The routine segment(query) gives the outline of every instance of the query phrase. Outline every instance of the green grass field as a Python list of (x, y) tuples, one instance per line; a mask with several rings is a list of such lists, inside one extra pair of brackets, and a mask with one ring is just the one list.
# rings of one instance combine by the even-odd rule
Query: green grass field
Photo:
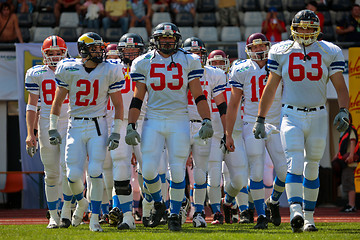
[(293, 234), (288, 223), (282, 223), (280, 227), (275, 227), (269, 223), (269, 230), (253, 230), (254, 224), (245, 225), (235, 224), (228, 224), (213, 226), (209, 224), (207, 228), (195, 229), (190, 223), (183, 225), (182, 232), (170, 232), (166, 226), (160, 226), (154, 229), (146, 228), (139, 224), (136, 230), (126, 231), (119, 231), (115, 228), (103, 226), (105, 232), (99, 233), (95, 233), (90, 231), (87, 224), (76, 228), (72, 227), (65, 229), (46, 229), (46, 225), (0, 225), (0, 240), (9, 239), (13, 240), (28, 239), (34, 239), (38, 240), (45, 239), (59, 239), (63, 240), (68, 239), (74, 240), (97, 239), (101, 240), (110, 239), (133, 239), (142, 240), (146, 239), (159, 240), (171, 239), (172, 240), (181, 240), (218, 239), (216, 240), (241, 239), (257, 240), (264, 239), (268, 240), (275, 239), (286, 239), (290, 240), (295, 239), (308, 240), (319, 239), (332, 239), (336, 240), (353, 239), (360, 239), (360, 223), (316, 223), (319, 231), (311, 233), (307, 232)]

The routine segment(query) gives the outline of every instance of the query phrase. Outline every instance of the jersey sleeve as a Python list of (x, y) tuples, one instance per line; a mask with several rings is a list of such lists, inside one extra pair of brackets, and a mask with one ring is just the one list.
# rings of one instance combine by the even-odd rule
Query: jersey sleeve
[(277, 48), (275, 47), (276, 48), (271, 48), (269, 52), (267, 65), (269, 70), (275, 73), (280, 76), (282, 76), (282, 69), (279, 63), (279, 54), (277, 54)]
[(197, 78), (201, 78), (202, 77), (204, 73), (204, 69), (202, 67), (200, 59), (197, 55), (193, 54), (191, 54), (189, 58), (190, 58), (190, 62), (189, 67), (190, 65), (188, 76), (188, 80), (189, 82)]
[(337, 72), (343, 72), (345, 68), (345, 62), (344, 57), (341, 50), (338, 46), (334, 45), (334, 56), (335, 56), (329, 67), (329, 76), (331, 76)]
[(214, 69), (216, 70), (214, 76), (215, 74), (215, 79), (214, 86), (212, 90), (212, 94), (214, 98), (220, 94), (225, 91), (226, 85), (226, 73), (219, 69)]
[(28, 69), (26, 73), (25, 80), (25, 86), (26, 90), (33, 94), (38, 95), (40, 95), (40, 83), (34, 73), (35, 67), (31, 67), (33, 68)]
[(121, 90), (125, 82), (125, 79), (122, 71), (123, 65), (121, 64), (110, 64), (112, 72), (112, 73), (110, 76), (110, 80), (108, 93), (113, 93)]
[(66, 76), (66, 72), (68, 72), (65, 70), (66, 66), (65, 67), (66, 61), (65, 63), (64, 60), (57, 64), (57, 67), (55, 71), (55, 80), (57, 84), (59, 87), (63, 87), (69, 90), (69, 86), (68, 79)]
[[(133, 81), (138, 82), (145, 83), (145, 76), (147, 75), (147, 71), (145, 70), (143, 65), (144, 65), (140, 59), (135, 59), (133, 62), (133, 64), (131, 66), (130, 76), (132, 80)], [(148, 72), (150, 70), (149, 68)]]
[(247, 68), (243, 65), (244, 61), (240, 61), (242, 62), (239, 62), (235, 65), (232, 68), (229, 74), (229, 84), (233, 87), (243, 90), (244, 82), (244, 72), (246, 69)]

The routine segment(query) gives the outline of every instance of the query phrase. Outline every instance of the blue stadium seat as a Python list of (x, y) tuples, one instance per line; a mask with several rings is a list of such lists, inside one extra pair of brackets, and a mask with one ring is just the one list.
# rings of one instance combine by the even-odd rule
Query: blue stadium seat
[(335, 24), (337, 25), (341, 24), (344, 19), (350, 14), (348, 11), (338, 11), (337, 13), (336, 11), (335, 20)]
[(335, 28), (331, 25), (327, 25), (329, 26), (324, 26), (323, 30), (322, 39), (328, 41), (332, 42), (336, 41), (335, 35), (336, 36), (334, 29)]
[(188, 38), (191, 37), (195, 36), (195, 32), (193, 27), (179, 27), (179, 28), (183, 41)]
[(264, 6), (264, 10), (267, 11), (271, 7), (275, 7), (279, 12), (283, 11), (283, 8), (282, 1), (278, 0), (265, 0)]
[(287, 1), (287, 5), (286, 7), (288, 11), (295, 11), (297, 12), (301, 10), (305, 9), (305, 1), (303, 0), (289, 0)]
[(58, 35), (59, 36), (64, 39), (65, 42), (77, 42), (78, 36), (77, 30), (76, 28), (68, 27), (60, 27)]
[(193, 26), (194, 24), (194, 20), (193, 15), (189, 12), (179, 12), (175, 17), (175, 22), (178, 27), (181, 26)]
[(351, 8), (352, 4), (351, 0), (335, 0), (331, 1), (330, 9), (336, 11), (349, 11)]
[(148, 37), (147, 32), (145, 27), (131, 27), (133, 28), (129, 28), (128, 31), (130, 33), (136, 33), (140, 35), (143, 39), (145, 43), (148, 42)]
[(218, 36), (217, 30), (216, 27), (212, 26), (214, 27), (199, 27), (198, 32), (198, 37), (204, 41), (205, 42), (214, 42), (219, 41)]
[(19, 26), (20, 27), (25, 27), (29, 28), (32, 27), (33, 22), (32, 15), (33, 14), (27, 13), (17, 13), (18, 20)]
[(22, 36), (24, 42), (30, 42), (31, 38), (31, 37), (30, 33), (29, 28), (25, 27), (21, 27), (20, 29)]
[(197, 24), (199, 27), (206, 26), (217, 26), (216, 17), (215, 13), (211, 12), (208, 13), (199, 13), (196, 15), (197, 19)]
[(252, 11), (259, 11), (260, 9), (260, 7), (259, 0), (242, 0), (240, 8), (243, 12)]
[(196, 10), (198, 13), (203, 12), (215, 12), (216, 10), (216, 1), (214, 0), (197, 0), (197, 3)]
[(62, 13), (61, 13), (59, 26), (62, 27), (77, 27), (79, 23), (79, 18), (77, 13), (75, 12), (64, 12)]
[(107, 42), (118, 42), (121, 37), (123, 34), (121, 30), (121, 28), (108, 28), (106, 31), (104, 37), (105, 35), (104, 40)]
[(53, 12), (56, 0), (38, 0), (38, 3), (37, 8), (39, 12)]
[(56, 19), (54, 14), (49, 12), (40, 12), (38, 15), (36, 26), (43, 27), (55, 27), (56, 23)]
[(261, 26), (264, 19), (262, 13), (258, 11), (248, 11), (250, 12), (245, 12), (243, 17), (243, 21), (242, 22), (245, 27), (252, 26)]
[(166, 22), (171, 22), (171, 18), (170, 13), (166, 12), (154, 12), (153, 16), (152, 17), (152, 26), (154, 27), (161, 23)]
[(221, 41), (234, 41), (236, 42), (241, 41), (241, 32), (239, 27), (233, 26), (226, 26), (221, 29), (221, 33), (220, 35)]
[(44, 40), (45, 39), (50, 36), (55, 34), (55, 32), (53, 28), (49, 27), (35, 27), (34, 32), (34, 37), (33, 42), (38, 42), (42, 43)]

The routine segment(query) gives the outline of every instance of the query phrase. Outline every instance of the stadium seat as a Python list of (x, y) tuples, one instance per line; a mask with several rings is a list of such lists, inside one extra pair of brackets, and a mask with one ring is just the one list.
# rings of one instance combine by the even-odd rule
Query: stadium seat
[(305, 1), (303, 0), (289, 0), (287, 1), (287, 5), (286, 7), (288, 11), (293, 11), (297, 12), (301, 10), (305, 9)]
[(239, 27), (233, 26), (226, 26), (221, 29), (221, 33), (220, 35), (221, 41), (234, 41), (236, 42), (241, 41), (241, 32)]
[(334, 28), (332, 25), (325, 25), (323, 29), (322, 40), (330, 41), (331, 42), (336, 41), (336, 37), (334, 36), (336, 36)]
[(345, 11), (338, 11), (337, 13), (336, 11), (335, 18), (335, 24), (338, 25), (342, 23), (345, 18), (349, 15), (349, 12)]
[(224, 46), (224, 47), (223, 51), (228, 55), (230, 59), (238, 58), (238, 47), (237, 45), (233, 45), (231, 46)]
[(241, 3), (240, 8), (243, 12), (252, 11), (259, 11), (260, 9), (260, 7), (259, 0), (242, 0)]
[(171, 18), (170, 13), (166, 12), (154, 12), (153, 16), (152, 17), (152, 26), (154, 27), (161, 23), (166, 22), (171, 22)]
[(53, 12), (56, 0), (38, 0), (38, 4), (37, 8), (39, 12)]
[(31, 38), (31, 37), (30, 33), (29, 28), (25, 27), (21, 27), (20, 29), (22, 36), (24, 42), (30, 42)]
[(148, 37), (147, 32), (145, 27), (131, 27), (133, 28), (129, 28), (128, 31), (130, 33), (136, 33), (140, 35), (143, 39), (145, 43), (148, 42)]
[(49, 12), (41, 12), (38, 14), (36, 26), (41, 27), (55, 27), (56, 23), (56, 19), (54, 14)]
[(205, 42), (215, 42), (219, 40), (218, 37), (218, 35), (216, 27), (199, 27), (198, 32), (198, 37), (201, 39)]
[(73, 27), (60, 27), (59, 29), (58, 36), (59, 36), (64, 39), (65, 42), (77, 42), (78, 37), (77, 29)]
[(323, 14), (324, 18), (324, 25), (332, 25), (332, 21), (330, 12), (328, 11), (322, 11), (321, 13)]
[(216, 26), (216, 17), (215, 13), (211, 12), (207, 13), (199, 13), (196, 15), (197, 21), (197, 26), (201, 27), (206, 26)]
[(352, 5), (351, 0), (335, 0), (331, 1), (330, 9), (336, 11), (348, 11), (350, 10)]
[(246, 12), (244, 13), (243, 24), (245, 27), (252, 26), (261, 26), (263, 21), (263, 16), (261, 12), (257, 11), (253, 11), (251, 12)]
[(264, 10), (267, 11), (271, 7), (275, 7), (279, 13), (280, 12), (284, 10), (283, 9), (282, 1), (278, 0), (265, 0), (264, 6)]
[(248, 27), (245, 27), (244, 39), (246, 39), (252, 34), (257, 32), (261, 32), (261, 26), (252, 26)]
[(42, 42), (48, 37), (52, 35), (55, 33), (53, 28), (49, 27), (36, 27), (34, 31), (34, 37), (33, 42)]
[(18, 13), (17, 15), (18, 19), (19, 27), (24, 27), (25, 29), (25, 27), (29, 28), (32, 27), (33, 22), (32, 15), (29, 13)]
[(194, 19), (193, 15), (189, 12), (179, 12), (175, 17), (175, 22), (178, 27), (183, 26), (193, 26), (194, 24)]
[(195, 32), (193, 27), (179, 27), (180, 33), (182, 37), (183, 41), (188, 38), (191, 37), (195, 36)]
[(215, 12), (216, 10), (216, 1), (214, 0), (197, 0), (197, 3), (196, 10), (198, 13), (203, 12)]
[(5, 193), (12, 193), (19, 192), (23, 190), (23, 176), (21, 172), (17, 172), (11, 173), (12, 172), (7, 172), (6, 177), (5, 188), (1, 190), (0, 191), (2, 193), (3, 197), (3, 201), (5, 204)]
[(121, 37), (123, 34), (120, 28), (108, 28), (105, 33), (104, 37), (104, 41), (109, 42), (118, 42)]
[(59, 27), (77, 27), (79, 23), (79, 18), (77, 13), (75, 12), (63, 12), (62, 14), (61, 12)]

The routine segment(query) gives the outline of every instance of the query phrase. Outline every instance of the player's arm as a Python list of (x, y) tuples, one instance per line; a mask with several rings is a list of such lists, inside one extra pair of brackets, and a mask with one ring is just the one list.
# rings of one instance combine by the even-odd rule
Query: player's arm
[(117, 92), (110, 93), (109, 95), (114, 106), (115, 112), (114, 119), (120, 119), (122, 121), (124, 117), (123, 101), (121, 91), (117, 91)]
[(225, 134), (226, 128), (226, 121), (227, 105), (225, 97), (223, 93), (222, 93), (220, 94), (219, 94), (213, 98), (216, 104), (219, 111), (220, 117), (223, 128)]
[(344, 108), (348, 109), (349, 103), (349, 94), (342, 72), (337, 72), (330, 76), (330, 79), (337, 93), (338, 98), (338, 102), (339, 108)]
[(48, 129), (57, 129), (57, 123), (61, 110), (62, 105), (69, 91), (66, 88), (58, 86), (56, 90), (54, 99), (52, 105), (50, 115), (50, 128)]
[(26, 145), (30, 147), (35, 146), (36, 146), (36, 137), (34, 131), (36, 122), (37, 114), (37, 105), (39, 97), (39, 95), (31, 93), (29, 93), (28, 102), (26, 109), (26, 118), (27, 132)]
[(226, 137), (226, 146), (229, 151), (232, 152), (235, 150), (234, 142), (232, 136), (233, 130), (235, 123), (237, 115), (238, 110), (240, 106), (241, 100), (242, 94), (243, 96), (243, 91), (240, 89), (235, 87), (231, 87), (231, 95), (230, 100), (228, 106), (226, 117), (226, 129), (225, 133)]
[(259, 117), (265, 118), (274, 100), (277, 89), (281, 79), (281, 76), (273, 72), (270, 72), (268, 80), (263, 92), (259, 105), (258, 114)]
[(128, 119), (128, 123), (131, 124), (135, 124), (139, 117), (140, 116), (142, 104), (147, 90), (146, 87), (145, 83), (140, 82), (136, 82), (133, 99), (132, 100), (129, 108)]
[(197, 110), (202, 119), (209, 119), (211, 118), (210, 111), (206, 98), (202, 90), (202, 89), (199, 77), (189, 82), (189, 88), (197, 106)]

